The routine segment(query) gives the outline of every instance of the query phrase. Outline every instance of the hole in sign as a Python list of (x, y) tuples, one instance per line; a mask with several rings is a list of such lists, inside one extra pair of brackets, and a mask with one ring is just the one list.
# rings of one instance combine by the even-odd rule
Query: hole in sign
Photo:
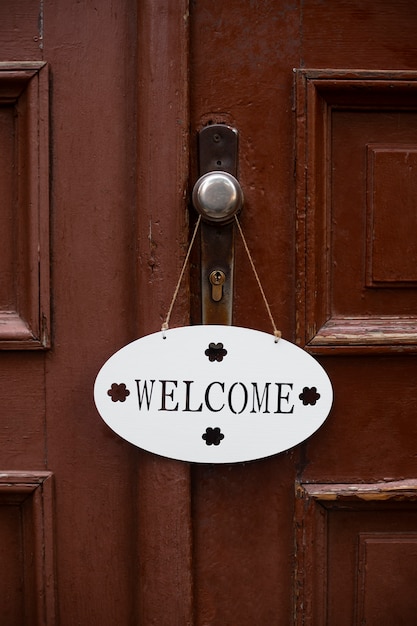
[(206, 432), (202, 435), (202, 439), (205, 440), (207, 446), (213, 445), (218, 446), (223, 439), (224, 439), (224, 435), (221, 431), (219, 427), (213, 427), (215, 428), (207, 427)]
[(209, 347), (205, 351), (205, 355), (208, 356), (210, 362), (215, 362), (213, 361), (221, 362), (227, 354), (227, 350), (223, 348), (223, 343), (217, 343), (211, 342), (213, 343), (209, 343)]

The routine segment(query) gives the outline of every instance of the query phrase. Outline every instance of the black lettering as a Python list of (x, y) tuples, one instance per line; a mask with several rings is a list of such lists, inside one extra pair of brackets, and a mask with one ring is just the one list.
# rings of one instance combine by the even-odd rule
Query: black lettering
[[(145, 398), (147, 409), (149, 412), (152, 397), (153, 387), (155, 380), (143, 381), (143, 387), (141, 391), (140, 386), (141, 379), (135, 379), (137, 387), (139, 410), (141, 410), (144, 399)], [(148, 382), (151, 383), (149, 390), (148, 388)]]
[[(240, 382), (235, 382), (230, 388), (228, 396), (228, 404), (231, 411), (235, 414), (240, 414), (245, 410), (248, 400), (248, 392), (244, 384)], [(232, 393), (234, 389), (237, 385), (239, 385), (243, 388), (244, 392), (244, 401), (242, 407), (240, 411), (237, 411), (233, 408), (232, 403)]]
[(167, 383), (172, 383), (176, 389), (178, 382), (174, 380), (160, 380), (162, 386), (161, 395), (161, 406), (160, 411), (164, 410), (167, 411), (178, 411), (178, 403), (172, 408), (168, 408), (166, 405), (166, 399), (167, 397), (174, 401), (174, 394), (175, 388), (168, 392), (167, 389)]
[[(261, 412), (262, 405), (265, 399), (265, 409), (262, 413), (270, 413), (268, 408), (269, 400), (269, 392), (270, 382), (265, 383), (265, 384), (261, 399), (259, 397), (258, 387), (258, 383), (252, 382), (253, 389), (252, 404), (252, 408), (251, 413)], [(257, 403), (257, 409), (255, 409), (255, 399)]]
[(205, 396), (205, 403), (208, 409), (213, 412), (217, 412), (221, 411), (224, 407), (224, 402), (220, 408), (213, 408), (209, 399), (209, 395), (211, 388), (215, 385), (219, 385), (221, 388), (223, 393), (224, 391), (224, 383), (218, 382), (219, 381), (215, 381), (211, 383), (210, 383), (206, 389)]
[(278, 387), (277, 404), (277, 411), (274, 412), (276, 413), (289, 414), (293, 413), (294, 407), (294, 405), (287, 411), (282, 410), (281, 405), (281, 401), (289, 402), (289, 397), (290, 393), (289, 391), (287, 395), (282, 395), (282, 387), (284, 386), (288, 386), (292, 391), (293, 385), (292, 383), (276, 383), (274, 384)]
[(190, 406), (190, 390), (191, 384), (195, 381), (185, 380), (183, 381), (186, 386), (186, 394), (185, 407), (184, 411), (197, 412), (201, 412), (203, 406), (202, 402), (199, 407), (200, 408), (191, 409)]

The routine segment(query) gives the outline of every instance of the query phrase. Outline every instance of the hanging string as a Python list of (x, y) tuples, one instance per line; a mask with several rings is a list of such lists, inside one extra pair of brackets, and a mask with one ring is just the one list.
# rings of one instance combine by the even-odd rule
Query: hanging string
[(177, 297), (180, 286), (190, 255), (197, 233), (201, 220), (201, 216), (200, 214), (196, 223), (192, 237), (189, 246), (181, 271), (171, 302), (166, 318), (162, 325), (161, 330), (164, 331), (168, 330), (170, 317)]
[(254, 274), (259, 288), (269, 317), (272, 324), (273, 329), (275, 338), (275, 342), (278, 342), (282, 335), (280, 331), (277, 328), (272, 315), (270, 307), (267, 300), (263, 289), (256, 269), (251, 255), (242, 229), (239, 221), (237, 215), (235, 215), (235, 220), (247, 254), (249, 260)]
[[(282, 337), (281, 332), (277, 329), (269, 304), (267, 300), (255, 266), (253, 260), (237, 215), (235, 215), (235, 220), (246, 252), (265, 305), (268, 315), (272, 325), (276, 343)], [(161, 327), (162, 332), (169, 329), (169, 323), (172, 312), (179, 290), (186, 267), (188, 263), (191, 252), (201, 221), (201, 216), (200, 214), (196, 223), (186, 256), (179, 277), (168, 311), (166, 318)]]

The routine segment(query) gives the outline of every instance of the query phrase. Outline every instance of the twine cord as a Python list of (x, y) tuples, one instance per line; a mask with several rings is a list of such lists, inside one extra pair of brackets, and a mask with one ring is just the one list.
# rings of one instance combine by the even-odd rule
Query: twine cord
[[(275, 339), (277, 343), (281, 337), (281, 333), (277, 328), (275, 322), (256, 269), (253, 260), (237, 215), (235, 215), (235, 220), (246, 252), (249, 260), (257, 283), (260, 291), (270, 320), (272, 325)], [(169, 323), (172, 312), (179, 290), (186, 267), (188, 263), (191, 252), (201, 221), (201, 215), (199, 215), (188, 249), (172, 299), (168, 311), (166, 318), (162, 325), (161, 330), (164, 332), (169, 329)], [(165, 334), (162, 335), (165, 339)]]
[(181, 283), (190, 255), (197, 233), (201, 220), (201, 216), (200, 214), (196, 223), (192, 237), (189, 246), (180, 274), (173, 296), (170, 304), (166, 318), (162, 325), (161, 330), (164, 331), (168, 330), (169, 326), (170, 317), (175, 303)]
[(275, 338), (275, 342), (278, 342), (282, 335), (280, 331), (277, 328), (271, 312), (271, 310), (266, 297), (262, 286), (250, 252), (242, 229), (239, 221), (237, 215), (235, 215), (235, 220), (246, 252), (249, 260), (261, 294), (269, 317), (273, 328)]

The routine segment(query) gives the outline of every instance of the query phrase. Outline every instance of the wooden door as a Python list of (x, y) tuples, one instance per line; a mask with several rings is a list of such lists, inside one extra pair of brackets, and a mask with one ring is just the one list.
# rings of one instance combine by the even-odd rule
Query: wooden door
[[(0, 4), (1, 269), (0, 290), (0, 380), (2, 395), (0, 431), (0, 561), (4, 579), (0, 610), (1, 625), (137, 624), (214, 626), (414, 624), (417, 608), (414, 590), (417, 569), (416, 364), (417, 328), (416, 219), (417, 121), (416, 5), (411, 0), (321, 1), (105, 0), (99, 2), (4, 0)], [(94, 409), (92, 387), (100, 366), (113, 352), (134, 338), (159, 330), (168, 309), (196, 217), (187, 198), (197, 175), (197, 131), (212, 122), (230, 124), (239, 130), (239, 178), (246, 198), (240, 221), (276, 322), (285, 337), (316, 355), (334, 383), (335, 404), (324, 426), (301, 446), (267, 459), (238, 465), (194, 465), (161, 458), (133, 447), (108, 430)], [(235, 237), (234, 324), (270, 332), (269, 320), (240, 239)], [(182, 283), (170, 326), (199, 322), (199, 284), (194, 270)]]

